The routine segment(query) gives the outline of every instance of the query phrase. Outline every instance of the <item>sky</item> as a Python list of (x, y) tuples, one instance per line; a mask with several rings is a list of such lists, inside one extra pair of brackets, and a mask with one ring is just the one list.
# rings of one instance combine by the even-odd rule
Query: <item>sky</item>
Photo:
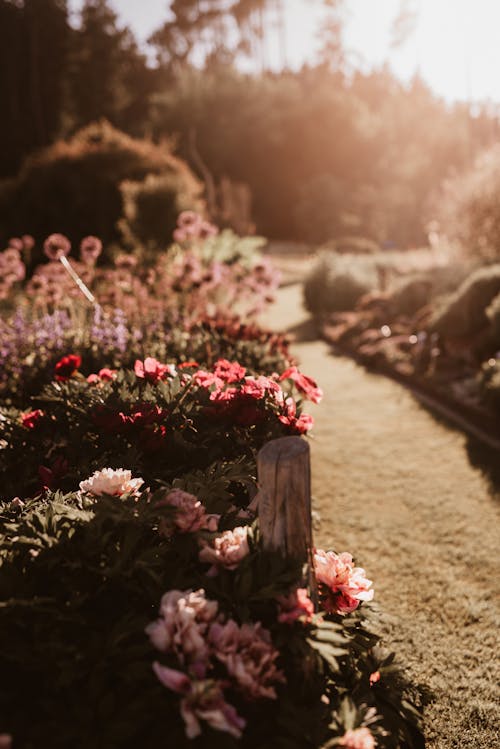
[[(405, 0), (418, 14), (413, 32), (402, 45), (396, 48), (391, 46), (393, 24), (399, 12), (403, 0), (345, 0), (345, 20), (344, 41), (357, 65), (365, 70), (387, 63), (393, 72), (404, 81), (408, 81), (417, 71), (437, 94), (448, 100), (500, 101), (500, 0)], [(310, 0), (285, 0), (287, 25), (287, 58), (292, 67), (299, 67), (306, 60), (312, 60), (318, 45), (317, 36), (318, 27), (321, 23), (321, 13)], [(123, 22), (131, 27), (139, 41), (144, 42), (167, 16), (168, 0), (109, 0)], [(278, 44), (271, 41), (269, 47), (269, 59), (272, 65), (279, 66)], [(70, 7), (78, 10), (81, 0), (70, 0)]]

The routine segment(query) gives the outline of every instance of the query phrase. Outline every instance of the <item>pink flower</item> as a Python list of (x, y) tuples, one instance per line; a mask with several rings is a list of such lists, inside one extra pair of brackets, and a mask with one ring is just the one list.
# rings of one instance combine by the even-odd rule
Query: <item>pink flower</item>
[(353, 559), (350, 553), (345, 552), (338, 555), (334, 551), (326, 552), (317, 549), (314, 556), (315, 573), (318, 581), (323, 585), (323, 604), (327, 612), (332, 613), (346, 614), (355, 610), (361, 601), (369, 601), (373, 599), (374, 592), (370, 589), (372, 582), (366, 578), (364, 569), (353, 566)]
[(222, 625), (216, 622), (210, 627), (209, 640), (214, 650), (216, 658), (224, 664), (230, 676), (235, 680), (238, 687), (249, 699), (269, 698), (274, 700), (277, 696), (275, 685), (285, 681), (283, 673), (276, 666), (275, 662), (280, 653), (273, 647), (269, 631), (263, 628), (260, 622), (238, 626), (233, 619)]
[(213, 564), (208, 574), (216, 574), (218, 567), (223, 567), (231, 570), (236, 569), (242, 559), (249, 553), (248, 536), (248, 526), (242, 526), (224, 532), (214, 540), (213, 546), (206, 544), (199, 553), (199, 557), (200, 561)]
[(178, 489), (172, 489), (157, 505), (158, 507), (165, 506), (173, 507), (176, 511), (175, 516), (172, 520), (166, 518), (162, 519), (160, 526), (160, 530), (165, 536), (169, 537), (176, 531), (183, 533), (193, 533), (203, 529), (213, 531), (217, 530), (218, 516), (205, 514), (205, 509), (201, 502), (193, 495)]
[(94, 264), (102, 251), (102, 243), (100, 239), (94, 236), (87, 236), (80, 242), (80, 257), (82, 261), (87, 264)]
[(290, 624), (301, 618), (307, 622), (311, 620), (314, 613), (314, 606), (308, 595), (307, 589), (303, 588), (297, 588), (287, 596), (278, 599), (281, 611), (278, 617), (279, 622)]
[(105, 495), (118, 496), (120, 497), (126, 494), (137, 496), (143, 483), (143, 479), (140, 478), (132, 479), (131, 470), (106, 468), (101, 470), (95, 471), (93, 475), (79, 484), (80, 490), (97, 497)]
[(21, 420), (23, 426), (29, 429), (33, 429), (37, 426), (40, 421), (44, 416), (44, 411), (37, 409), (27, 413), (21, 415)]
[(231, 362), (225, 359), (220, 359), (215, 363), (214, 370), (214, 374), (222, 380), (228, 383), (237, 382), (243, 379), (246, 373), (246, 369), (237, 362)]
[(376, 742), (374, 737), (368, 728), (363, 727), (356, 729), (349, 729), (340, 740), (339, 745), (348, 749), (375, 749)]
[(381, 677), (380, 671), (377, 670), (371, 674), (370, 675), (369, 680), (370, 686), (373, 686), (380, 681)]
[(56, 233), (49, 236), (44, 243), (44, 253), (50, 260), (54, 261), (58, 260), (62, 256), (67, 256), (72, 248), (68, 238), (61, 234)]
[(4, 734), (0, 734), (0, 749), (11, 749), (12, 745), (12, 737), (10, 734), (2, 733)]
[(204, 676), (210, 656), (210, 651), (205, 638), (208, 627), (216, 617), (218, 610), (218, 602), (206, 600), (204, 589), (196, 591), (189, 590), (185, 591), (173, 590), (166, 593), (162, 598), (160, 606), (160, 617), (146, 627), (146, 631), (153, 645), (162, 652), (176, 654), (182, 664), (187, 665), (201, 678)]
[(28, 252), (34, 247), (35, 243), (34, 237), (28, 234), (26, 234), (21, 237), (21, 239), (24, 251)]
[(87, 381), (91, 384), (98, 384), (102, 382), (108, 382), (113, 381), (116, 377), (117, 371), (107, 368), (102, 368), (98, 374), (91, 374), (87, 377)]
[(147, 380), (149, 382), (155, 383), (162, 379), (165, 375), (174, 376), (176, 375), (176, 370), (174, 365), (162, 364), (152, 357), (147, 357), (144, 361), (136, 360), (134, 367), (134, 372), (138, 378)]
[(283, 407), (285, 412), (278, 416), (279, 420), (286, 426), (290, 428), (291, 432), (297, 434), (303, 434), (312, 428), (314, 424), (313, 418), (307, 414), (302, 414), (297, 418), (297, 409), (296, 403), (292, 397), (290, 397), (285, 400)]
[(283, 373), (280, 377), (280, 381), (287, 379), (289, 379), (293, 381), (299, 391), (305, 395), (307, 399), (317, 404), (321, 401), (324, 392), (318, 387), (316, 382), (311, 378), (301, 373), (296, 366), (292, 366)]

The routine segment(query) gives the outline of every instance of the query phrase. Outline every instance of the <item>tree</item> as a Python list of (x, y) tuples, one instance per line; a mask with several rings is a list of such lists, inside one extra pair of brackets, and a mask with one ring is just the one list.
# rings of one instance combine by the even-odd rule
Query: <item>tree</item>
[(75, 126), (83, 126), (97, 119), (106, 118), (114, 124), (135, 134), (141, 134), (148, 114), (149, 97), (153, 89), (154, 74), (147, 66), (145, 58), (139, 51), (134, 37), (128, 29), (119, 29), (117, 22), (117, 16), (105, 0), (86, 0), (81, 13), (81, 25), (73, 34), (70, 78), (71, 82), (72, 112)]
[(0, 100), (2, 104), (2, 116), (0, 120), (0, 135), (2, 146), (0, 161), (0, 174), (11, 174), (16, 171), (22, 158), (26, 153), (50, 143), (60, 132), (65, 95), (65, 71), (67, 62), (70, 30), (68, 24), (66, 0), (0, 0)]

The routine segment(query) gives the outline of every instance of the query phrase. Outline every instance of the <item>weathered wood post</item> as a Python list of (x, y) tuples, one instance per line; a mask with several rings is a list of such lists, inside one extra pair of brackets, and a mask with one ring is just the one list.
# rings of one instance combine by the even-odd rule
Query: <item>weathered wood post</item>
[(313, 541), (312, 535), (310, 450), (308, 442), (299, 437), (283, 437), (269, 442), (260, 450), (257, 457), (258, 479), (259, 490), (256, 499), (261, 534), (264, 548), (280, 552), (286, 557), (301, 561), (308, 568), (304, 576), (308, 583), (313, 603), (317, 604), (317, 588), (312, 560)]

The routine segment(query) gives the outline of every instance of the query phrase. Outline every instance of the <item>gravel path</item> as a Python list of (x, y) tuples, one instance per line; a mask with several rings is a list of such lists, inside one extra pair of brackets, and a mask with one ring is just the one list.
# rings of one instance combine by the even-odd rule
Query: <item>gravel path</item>
[(332, 357), (328, 344), (315, 340), (314, 329), (302, 307), (301, 286), (295, 285), (280, 289), (277, 302), (262, 321), (273, 329), (290, 331), (298, 337), (293, 351), (300, 360), (304, 372), (316, 378), (326, 394), (320, 406), (309, 409), (316, 419), (312, 447), (313, 502), (322, 519), (314, 537), (318, 547), (350, 551), (374, 581), (379, 620), (377, 626), (383, 632), (386, 645), (395, 650), (413, 682), (429, 688), (434, 695), (425, 712), (428, 749), (500, 749), (499, 692), (500, 673), (499, 526), (500, 502), (479, 470), (471, 466), (467, 454), (465, 437), (435, 420), (409, 393), (392, 381), (368, 373), (347, 358)]

